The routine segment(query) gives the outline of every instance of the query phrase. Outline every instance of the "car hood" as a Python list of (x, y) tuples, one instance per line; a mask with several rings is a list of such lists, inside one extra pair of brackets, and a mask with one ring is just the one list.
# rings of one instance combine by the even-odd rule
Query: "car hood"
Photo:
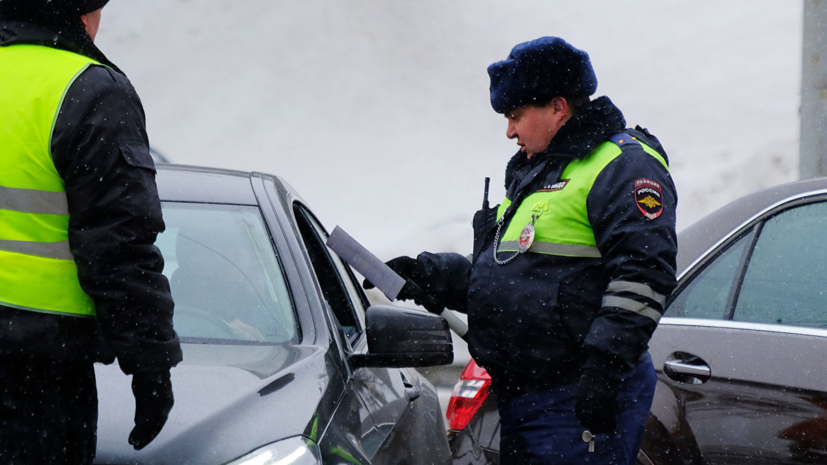
[(126, 442), (134, 423), (134, 400), (131, 390), (131, 378), (124, 375), (117, 365), (96, 365), (99, 406), (97, 464), (224, 464), (259, 447), (284, 438), (305, 434), (314, 421), (318, 405), (329, 384), (339, 382), (341, 378), (328, 362), (324, 348), (313, 346), (230, 346), (183, 344), (184, 362), (171, 370), (175, 405), (164, 428), (156, 439), (142, 451), (135, 451)]

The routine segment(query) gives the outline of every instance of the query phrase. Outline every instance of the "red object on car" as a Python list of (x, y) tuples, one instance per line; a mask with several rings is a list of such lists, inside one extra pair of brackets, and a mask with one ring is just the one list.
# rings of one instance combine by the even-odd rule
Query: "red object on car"
[(486, 371), (471, 360), (462, 373), (459, 380), (454, 387), (447, 411), (447, 416), (450, 430), (461, 430), (466, 427), (488, 396), (491, 382), (490, 376)]

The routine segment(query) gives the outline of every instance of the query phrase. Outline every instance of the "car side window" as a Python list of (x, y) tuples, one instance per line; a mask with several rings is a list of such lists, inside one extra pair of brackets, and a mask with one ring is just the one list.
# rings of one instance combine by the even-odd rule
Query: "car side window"
[(765, 221), (750, 258), (737, 301), (733, 319), (739, 321), (823, 328), (827, 326), (827, 239), (827, 201), (791, 208)]
[[(339, 256), (325, 245), (325, 247), (331, 260), (336, 268), (348, 294), (351, 303), (361, 327), (365, 327), (365, 315), (366, 309), (369, 305), (367, 299), (361, 290), (361, 286), (349, 266), (345, 264)], [(309, 217), (309, 221), (313, 226), (319, 238), (326, 244), (329, 235), (313, 217)]]
[(716, 257), (682, 289), (666, 310), (665, 316), (670, 317), (697, 318), (702, 319), (725, 319), (727, 315), (741, 266), (746, 251), (754, 236), (754, 232), (750, 232), (739, 239)]
[(340, 265), (336, 263), (337, 258), (325, 245), (326, 236), (324, 232), (310, 213), (300, 206), (296, 204), (295, 211), (297, 223), (310, 260), (323, 294), (325, 300), (331, 309), (339, 325), (342, 329), (349, 342), (355, 341), (364, 329), (363, 319), (358, 317), (351, 299), (348, 284), (339, 270)]
[(361, 327), (365, 327), (365, 316), (366, 310), (369, 306), (367, 299), (362, 291), (360, 290), (361, 286), (349, 266), (344, 263), (335, 253), (331, 252), (333, 260), (337, 267), (353, 304), (353, 308), (360, 323)]

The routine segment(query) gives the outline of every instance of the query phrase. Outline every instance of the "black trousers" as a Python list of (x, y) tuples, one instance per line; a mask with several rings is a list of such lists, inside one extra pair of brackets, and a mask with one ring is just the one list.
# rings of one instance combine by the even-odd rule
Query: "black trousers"
[(0, 359), (0, 465), (38, 465), (42, 464), (73, 465), (91, 464), (96, 452), (96, 433), (98, 413), (96, 384), (93, 363), (89, 361), (70, 362), (28, 357), (12, 360)]

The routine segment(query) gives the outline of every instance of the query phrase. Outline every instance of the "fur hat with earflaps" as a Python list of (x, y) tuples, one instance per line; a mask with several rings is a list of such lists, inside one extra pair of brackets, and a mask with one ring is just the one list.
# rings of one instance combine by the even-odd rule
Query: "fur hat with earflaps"
[(592, 95), (597, 90), (597, 79), (587, 53), (574, 47), (564, 40), (556, 37), (543, 37), (535, 40), (519, 44), (513, 48), (505, 60), (494, 63), (487, 68), (490, 78), (490, 97), (492, 106), (497, 113), (504, 113), (525, 105), (535, 103), (543, 104), (555, 97), (584, 97)]
[(56, 32), (63, 32), (70, 28), (76, 28), (80, 23), (80, 16), (93, 12), (104, 7), (110, 0), (0, 0), (0, 20), (14, 20), (27, 22), (50, 29)]

